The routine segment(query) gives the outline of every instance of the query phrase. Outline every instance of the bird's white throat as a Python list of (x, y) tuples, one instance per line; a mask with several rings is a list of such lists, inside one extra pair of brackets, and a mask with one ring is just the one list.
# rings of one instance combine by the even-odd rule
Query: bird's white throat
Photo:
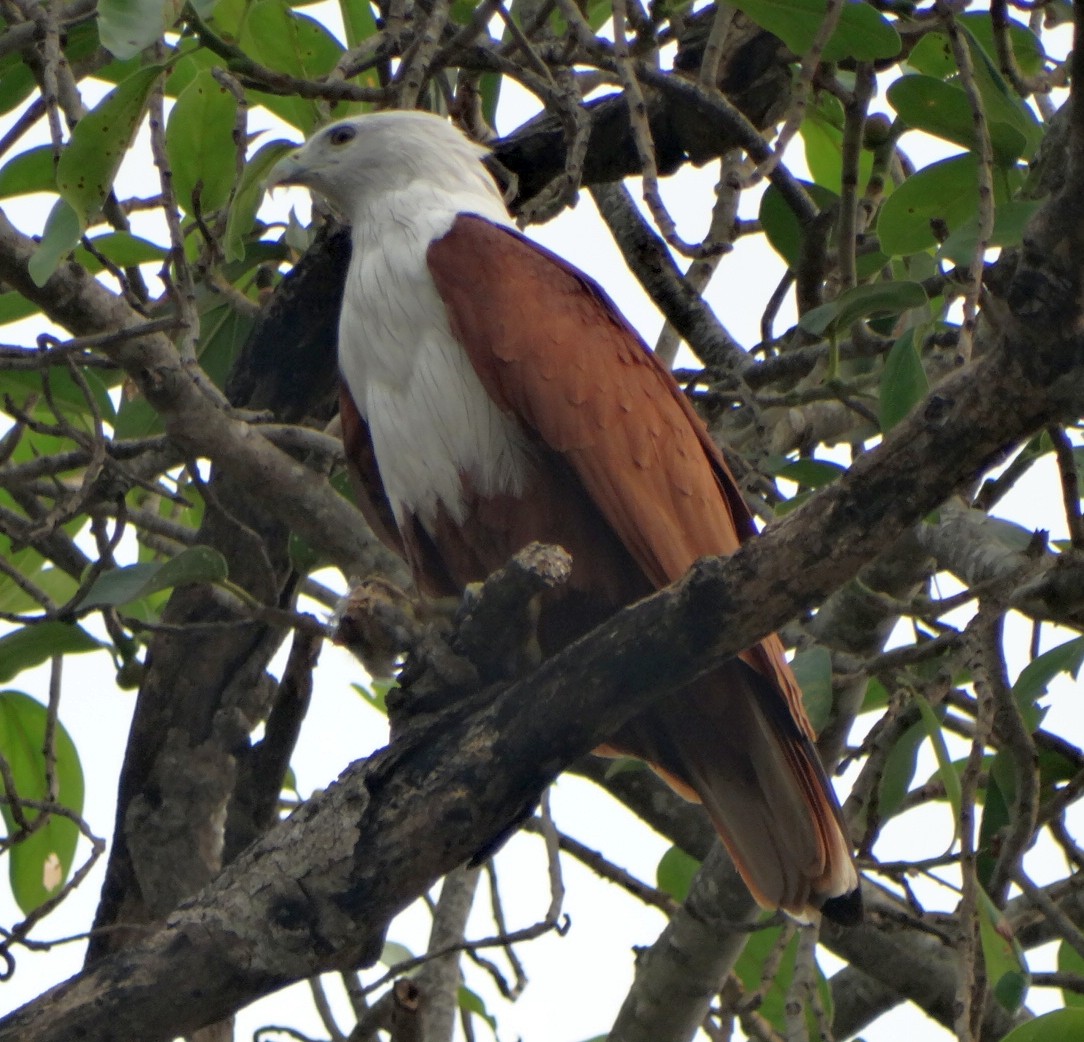
[(497, 408), (483, 387), (463, 347), (453, 338), (444, 304), (426, 266), (428, 245), (448, 232), (459, 213), (475, 213), (501, 225), (511, 225), (500, 199), (419, 181), (377, 199), (365, 200), (352, 215), (354, 247), (340, 322), (339, 364), (358, 409), (368, 423), (383, 483), (399, 523), (413, 513), (427, 528), (435, 521), (440, 503), (454, 522), (463, 523), (467, 509), (463, 481), (478, 495), (522, 494), (529, 469), (528, 451), (520, 425)]

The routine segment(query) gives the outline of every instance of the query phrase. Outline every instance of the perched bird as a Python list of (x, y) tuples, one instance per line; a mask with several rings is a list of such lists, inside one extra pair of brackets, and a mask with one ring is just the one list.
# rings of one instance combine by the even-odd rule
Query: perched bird
[[(572, 579), (543, 602), (537, 635), (544, 653), (558, 650), (625, 605), (677, 580), (702, 555), (729, 555), (756, 529), (722, 455), (676, 383), (593, 280), (516, 231), (496, 185), (481, 161), (486, 151), (438, 116), (414, 112), (381, 112), (330, 124), (275, 167), (270, 183), (305, 185), (329, 201), (352, 226), (353, 248), (339, 326), (342, 434), (364, 514), (378, 535), (405, 557), (422, 592), (447, 597), (484, 578), (530, 541), (559, 544), (572, 554)], [(701, 680), (663, 699), (623, 727), (602, 751), (646, 760), (683, 796), (702, 803), (759, 904), (805, 917), (817, 908), (844, 922), (860, 916), (857, 876), (838, 804), (819, 762), (801, 694), (774, 634)]]

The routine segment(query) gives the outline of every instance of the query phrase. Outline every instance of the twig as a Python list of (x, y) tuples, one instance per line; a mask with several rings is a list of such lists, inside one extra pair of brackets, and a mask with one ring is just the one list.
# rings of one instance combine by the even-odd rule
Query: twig
[(1053, 444), (1060, 477), (1063, 500), (1069, 534), (1073, 547), (1077, 549), (1084, 549), (1084, 519), (1081, 514), (1080, 499), (1080, 483), (1072, 444), (1062, 427), (1053, 425), (1047, 428), (1047, 432)]
[(948, 35), (959, 73), (960, 83), (966, 93), (971, 110), (976, 141), (977, 175), (978, 180), (977, 235), (969, 267), (969, 280), (963, 299), (964, 318), (960, 333), (959, 352), (962, 363), (970, 359), (978, 315), (986, 253), (993, 233), (995, 204), (994, 199), (993, 170), (994, 159), (988, 121), (981, 92), (976, 81), (969, 44), (960, 31), (950, 0), (936, 0), (935, 7)]

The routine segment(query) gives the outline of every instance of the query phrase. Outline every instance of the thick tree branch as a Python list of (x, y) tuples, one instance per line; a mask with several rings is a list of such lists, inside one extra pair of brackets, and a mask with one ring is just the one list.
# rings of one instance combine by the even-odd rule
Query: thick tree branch
[[(359, 512), (317, 475), (272, 445), (257, 429), (234, 417), (215, 396), (214, 389), (184, 365), (170, 341), (164, 334), (149, 334), (116, 343), (101, 349), (128, 372), (160, 416), (170, 437), (190, 457), (207, 457), (228, 470), (249, 495), (262, 502), (294, 531), (328, 554), (346, 574), (402, 574), (402, 564), (371, 536)], [(37, 243), (20, 233), (0, 211), (0, 279), (36, 304), (52, 319), (78, 335), (123, 330), (144, 322), (122, 299), (75, 265), (61, 266), (42, 287), (35, 286), (26, 269)]]
[(627, 609), (520, 682), (468, 697), (394, 746), (347, 770), (340, 781), (255, 845), (206, 890), (180, 907), (157, 933), (35, 1001), (0, 1024), (3, 1042), (110, 1037), (119, 1011), (143, 1027), (144, 1039), (165, 1038), (222, 1018), (238, 1006), (295, 979), (376, 959), (387, 922), (442, 875), (486, 846), (528, 811), (547, 782), (666, 690), (685, 684), (824, 597), (1011, 444), (1051, 422), (1081, 413), (1084, 355), (1078, 342), (1035, 321), (1026, 328), (1013, 327), (1014, 340), (948, 379), (838, 481), (729, 559), (700, 561), (682, 582)]

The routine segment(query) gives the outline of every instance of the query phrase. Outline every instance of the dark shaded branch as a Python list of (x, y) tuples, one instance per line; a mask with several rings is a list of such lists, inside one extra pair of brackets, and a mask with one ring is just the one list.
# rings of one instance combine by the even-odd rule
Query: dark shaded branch
[(465, 697), (450, 710), (344, 774), (342, 779), (251, 848), (200, 895), (182, 905), (156, 934), (43, 996), (0, 1024), (2, 1042), (107, 1038), (119, 1009), (145, 1027), (144, 1039), (166, 1038), (220, 1019), (240, 1005), (295, 979), (376, 959), (388, 920), (438, 878), (488, 844), (528, 812), (548, 782), (666, 690), (682, 686), (822, 599), (959, 486), (981, 472), (1010, 443), (1082, 411), (1084, 350), (1064, 329), (1033, 322), (1013, 329), (1013, 340), (943, 382), (874, 450), (864, 455), (838, 481), (727, 560), (701, 560), (681, 583), (632, 606), (518, 683)]

